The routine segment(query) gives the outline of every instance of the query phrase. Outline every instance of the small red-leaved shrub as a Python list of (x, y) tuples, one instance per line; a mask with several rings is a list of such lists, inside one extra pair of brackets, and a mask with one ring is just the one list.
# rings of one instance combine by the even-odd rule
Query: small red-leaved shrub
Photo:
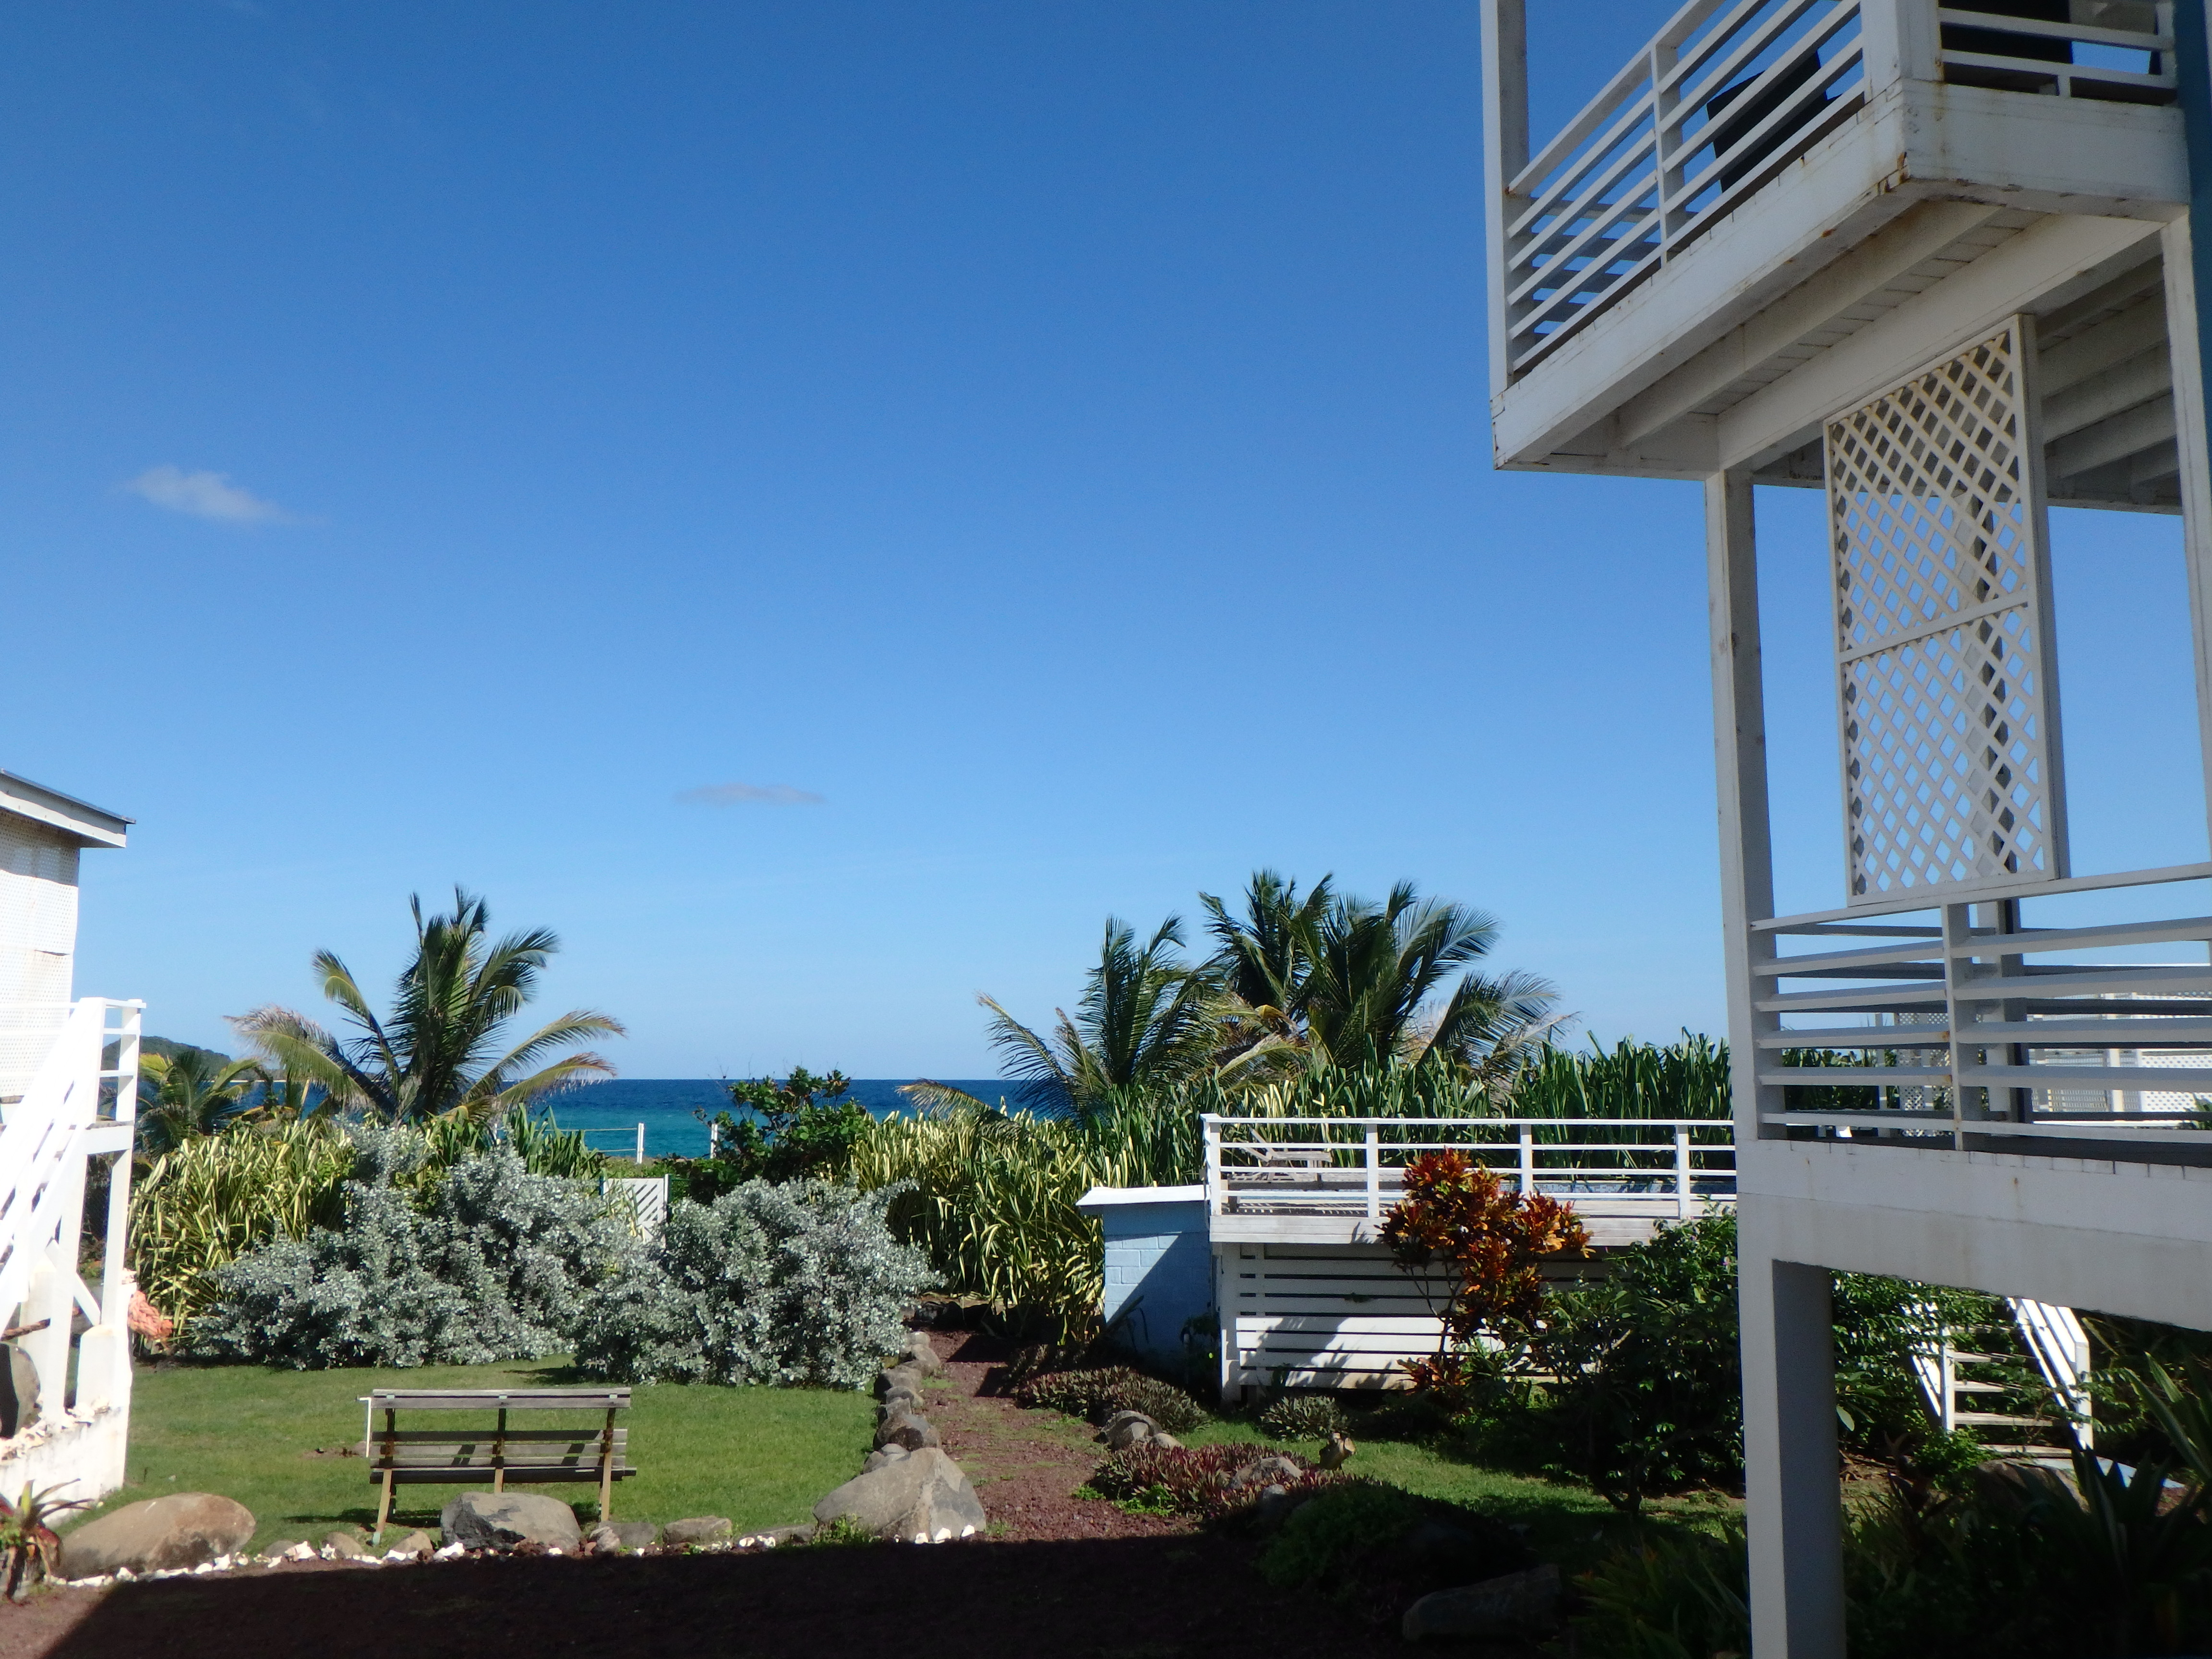
[[(1111, 1498), (1150, 1500), (1164, 1510), (1218, 1518), (1251, 1505), (1267, 1486), (1279, 1485), (1294, 1492), (1335, 1484), (1343, 1477), (1317, 1469), (1304, 1458), (1260, 1444), (1239, 1442), (1170, 1449), (1142, 1442), (1111, 1455), (1095, 1471), (1089, 1484), (1094, 1492)], [(1239, 1480), (1240, 1472), (1253, 1471)]]

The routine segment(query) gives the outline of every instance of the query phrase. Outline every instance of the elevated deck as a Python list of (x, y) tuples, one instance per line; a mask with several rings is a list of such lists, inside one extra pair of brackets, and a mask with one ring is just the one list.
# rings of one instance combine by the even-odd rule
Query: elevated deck
[(1760, 483), (1818, 487), (1820, 421), (1978, 329), (2023, 312), (2039, 321), (2049, 501), (2174, 513), (2181, 501), (2157, 234), (2188, 202), (2188, 168), (2176, 95), (2170, 6), (2075, 0), (2066, 23), (1937, 6), (1933, 0), (1692, 0), (1559, 135), (1532, 153), (1527, 131), (1521, 0), (1492, 0), (1486, 9), (1490, 133), (1492, 388), (1496, 465), (1503, 468), (1691, 478), (1748, 466)]

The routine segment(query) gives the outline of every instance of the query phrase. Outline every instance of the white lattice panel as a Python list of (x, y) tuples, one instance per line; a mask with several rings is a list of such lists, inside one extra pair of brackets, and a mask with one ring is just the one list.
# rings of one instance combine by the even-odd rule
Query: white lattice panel
[(2020, 318), (1826, 426), (1826, 454), (1838, 616), (1838, 654), (1849, 893), (1853, 902), (1874, 902), (1910, 890), (2049, 881), (2067, 873), (2048, 592), (2048, 560), (2033, 393), (2031, 325)]

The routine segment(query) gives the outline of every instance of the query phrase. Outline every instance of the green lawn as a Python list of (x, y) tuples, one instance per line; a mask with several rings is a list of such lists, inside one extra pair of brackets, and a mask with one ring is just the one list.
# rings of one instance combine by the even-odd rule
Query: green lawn
[[(237, 1365), (142, 1370), (135, 1378), (127, 1485), (102, 1508), (179, 1491), (214, 1491), (246, 1504), (258, 1518), (257, 1548), (276, 1538), (314, 1538), (337, 1525), (369, 1526), (378, 1497), (359, 1456), (328, 1455), (360, 1447), (364, 1413), (358, 1399), (374, 1387), (434, 1388), (578, 1386), (562, 1359), (548, 1359), (504, 1366), (289, 1371)], [(872, 1404), (864, 1393), (664, 1384), (637, 1387), (628, 1418), (629, 1459), (641, 1472), (615, 1488), (616, 1517), (662, 1522), (704, 1514), (727, 1516), (741, 1531), (805, 1520), (816, 1499), (856, 1473), (872, 1440)], [(462, 1486), (399, 1486), (396, 1515), (405, 1525), (435, 1525), (439, 1510)], [(574, 1504), (587, 1527), (596, 1514), (596, 1488), (574, 1485), (535, 1488)], [(572, 1419), (550, 1415), (526, 1419), (532, 1425), (558, 1426)]]
[[(1382, 1480), (1418, 1494), (1461, 1503), (1509, 1525), (1526, 1526), (1528, 1540), (1540, 1557), (1575, 1571), (1594, 1564), (1613, 1542), (1626, 1540), (1654, 1523), (1710, 1524), (1738, 1505), (1723, 1495), (1701, 1493), (1648, 1504), (1643, 1521), (1616, 1510), (1587, 1486), (1486, 1468), (1463, 1454), (1446, 1437), (1419, 1442), (1382, 1440), (1363, 1435), (1356, 1415), (1349, 1429), (1358, 1448), (1346, 1471)], [(1279, 1444), (1255, 1420), (1242, 1416), (1211, 1419), (1180, 1438), (1190, 1445), (1243, 1440)], [(1287, 1443), (1285, 1448), (1311, 1458), (1318, 1443)]]

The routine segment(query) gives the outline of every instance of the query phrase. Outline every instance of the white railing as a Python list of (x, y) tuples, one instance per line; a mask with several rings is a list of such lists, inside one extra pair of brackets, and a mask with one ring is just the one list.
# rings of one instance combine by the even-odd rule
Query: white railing
[[(22, 1344), (40, 1376), (42, 1411), (53, 1415), (66, 1407), (80, 1414), (127, 1402), (129, 1387), (127, 1228), (139, 1058), (141, 1004), (84, 998), (71, 1007), (23, 1094), (0, 1118), (0, 1317), (19, 1308)], [(100, 1292), (95, 1295), (79, 1269), (88, 1158), (112, 1154), (102, 1241)], [(80, 1312), (89, 1328), (73, 1341), (72, 1328)]]
[(1521, 0), (1491, 0), (1491, 69), (1494, 146), (1501, 154), (1491, 222), (1503, 280), (1492, 288), (1505, 374), (1524, 373), (1577, 329), (1613, 306), (1899, 79), (1942, 80), (2025, 93), (2120, 101), (2172, 102), (2176, 94), (2171, 3), (2110, 0), (2077, 9), (2099, 22), (2041, 23), (1917, 0), (1691, 0), (1540, 150), (1528, 154)]
[[(2071, 1142), (2079, 1156), (2212, 1164), (2212, 1117), (2197, 1103), (2212, 1093), (2212, 914), (2141, 921), (2173, 884), (2212, 881), (2212, 864), (1977, 890), (1969, 890), (1753, 923), (1755, 1055), (1748, 1057), (1768, 1132), (1863, 1139), (1903, 1146), (1972, 1146), (2063, 1152)], [(1844, 946), (1780, 953), (1784, 940)], [(1843, 1100), (1808, 1095), (1810, 1090), (1852, 1091)]]
[(1203, 1120), (1207, 1197), (1211, 1213), (1339, 1215), (1378, 1219), (1401, 1195), (1405, 1166), (1427, 1151), (1455, 1150), (1506, 1178), (1516, 1191), (1565, 1199), (1592, 1212), (1687, 1218), (1734, 1200), (1734, 1125), (1723, 1119), (1240, 1117), (1207, 1115)]

